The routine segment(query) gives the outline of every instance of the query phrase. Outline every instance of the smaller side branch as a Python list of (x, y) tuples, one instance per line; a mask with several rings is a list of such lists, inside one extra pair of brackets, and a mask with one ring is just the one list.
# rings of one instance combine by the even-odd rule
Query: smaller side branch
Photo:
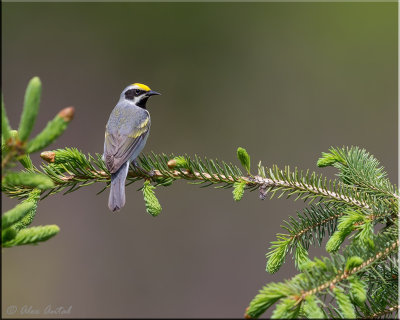
[(384, 310), (384, 311), (377, 313), (374, 314), (367, 318), (368, 319), (380, 318), (381, 317), (384, 315), (391, 313), (399, 309), (400, 307), (400, 305), (396, 305), (394, 306), (389, 308)]
[(342, 212), (335, 215), (325, 219), (306, 228), (297, 233), (298, 234), (291, 235), (291, 239), (295, 239), (299, 238), (305, 233), (311, 230), (313, 230), (319, 226), (324, 225), (324, 224), (329, 222), (330, 221), (338, 218), (345, 214)]
[(397, 240), (388, 247), (383, 251), (379, 252), (374, 256), (362, 263), (361, 265), (341, 274), (319, 286), (311, 290), (303, 292), (300, 296), (295, 297), (298, 303), (304, 300), (308, 295), (313, 295), (326, 289), (329, 287), (333, 287), (336, 284), (344, 280), (348, 279), (348, 277), (360, 271), (375, 262), (388, 255), (392, 251), (399, 247), (399, 240)]

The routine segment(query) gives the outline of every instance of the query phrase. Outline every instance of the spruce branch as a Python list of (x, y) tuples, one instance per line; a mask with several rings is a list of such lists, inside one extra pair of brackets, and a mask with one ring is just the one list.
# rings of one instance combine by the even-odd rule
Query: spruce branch
[[(328, 204), (324, 205), (321, 204), (317, 205), (313, 205), (309, 208), (305, 208), (302, 212), (298, 212), (298, 221), (292, 217), (289, 217), (289, 221), (284, 221), (284, 225), (282, 227), (290, 233), (286, 234), (279, 233), (277, 236), (278, 240), (273, 242), (268, 253), (266, 254), (267, 260), (268, 258), (266, 269), (269, 273), (276, 273), (284, 262), (286, 254), (291, 252), (298, 247), (304, 248), (304, 250), (308, 250), (311, 244), (316, 244), (320, 245), (326, 234), (326, 232), (328, 236), (332, 235), (336, 228), (337, 219), (344, 214), (344, 209), (343, 205), (337, 204)], [(296, 254), (296, 264), (301, 266), (301, 262), (299, 258)]]
[[(321, 167), (329, 166), (333, 166), (339, 170), (338, 175), (343, 182), (357, 186), (361, 190), (390, 197), (400, 198), (398, 193), (388, 179), (387, 174), (381, 166), (378, 160), (364, 149), (353, 147), (331, 148), (329, 153), (323, 153), (323, 157), (318, 160), (317, 165)], [(326, 161), (328, 159), (331, 161)]]
[(30, 193), (27, 199), (23, 200), (20, 204), (30, 204), (30, 209), (23, 218), (18, 221), (18, 222), (14, 223), (12, 227), (17, 231), (18, 231), (25, 228), (31, 224), (36, 214), (38, 203), (40, 199), (41, 190), (39, 189), (35, 189), (30, 192)]
[(288, 198), (293, 195), (297, 195), (296, 200), (300, 198), (303, 200), (310, 200), (311, 203), (318, 198), (326, 199), (326, 201), (333, 201), (345, 203), (357, 207), (365, 209), (370, 209), (369, 203), (373, 202), (366, 193), (357, 192), (354, 188), (341, 183), (336, 180), (323, 179), (321, 174), (319, 177), (315, 172), (310, 173), (308, 170), (304, 173), (296, 168), (292, 172), (287, 165), (284, 170), (280, 170), (275, 164), (270, 170), (262, 170), (264, 175), (266, 171), (268, 177), (256, 176), (254, 179), (257, 184), (264, 187), (264, 195), (271, 191), (271, 199), (280, 190), (279, 198), (286, 194)]
[(347, 280), (350, 276), (359, 272), (368, 267), (372, 264), (377, 262), (381, 259), (386, 257), (399, 247), (399, 240), (396, 240), (384, 249), (378, 252), (372, 257), (358, 266), (354, 268), (343, 273), (337, 275), (333, 278), (320, 285), (302, 293), (301, 298), (302, 299), (309, 295), (315, 294), (335, 285), (344, 280)]
[(394, 311), (395, 312), (397, 316), (400, 305), (393, 305), (393, 306), (379, 312), (373, 314), (366, 319), (371, 319), (386, 318), (386, 316), (390, 316), (387, 318), (392, 319)]
[[(30, 80), (26, 90), (23, 109), (18, 130), (12, 130), (7, 117), (2, 95), (2, 191), (10, 196), (14, 194), (17, 196), (22, 193), (25, 200), (12, 209), (2, 215), (2, 247), (10, 247), (18, 245), (29, 244), (47, 240), (58, 232), (58, 227), (53, 225), (29, 228), (26, 227), (31, 224), (36, 213), (37, 205), (42, 192), (55, 187), (53, 180), (45, 174), (40, 172), (33, 164), (29, 154), (47, 146), (63, 133), (74, 114), (74, 107), (65, 108), (45, 127), (43, 131), (32, 140), (28, 140), (34, 126), (38, 113), (42, 88), (40, 79), (36, 76)], [(26, 169), (19, 171), (11, 171), (18, 161)]]
[[(130, 182), (143, 179), (152, 179), (155, 183), (169, 178), (169, 182), (180, 179), (195, 181), (209, 185), (216, 184), (224, 184), (224, 187), (231, 187), (237, 182), (246, 183), (246, 188), (252, 190), (266, 188), (264, 192), (271, 192), (273, 197), (277, 191), (281, 191), (281, 196), (287, 192), (289, 197), (294, 194), (298, 194), (297, 198), (313, 201), (317, 198), (321, 198), (331, 201), (345, 203), (365, 209), (369, 209), (367, 195), (355, 191), (350, 187), (337, 181), (329, 181), (318, 176), (314, 173), (308, 173), (304, 174), (296, 169), (293, 173), (287, 166), (284, 171), (280, 170), (275, 166), (269, 172), (270, 178), (258, 176), (253, 177), (243, 176), (239, 168), (233, 165), (196, 156), (192, 159), (185, 155), (186, 168), (174, 167), (169, 161), (176, 160), (174, 155), (168, 156), (164, 154), (158, 155), (152, 154), (148, 156), (141, 156), (139, 162), (145, 170), (153, 172), (152, 177), (131, 167), (127, 177)], [(48, 151), (41, 154), (44, 159), (50, 161), (50, 165), (42, 165), (42, 172), (52, 178), (56, 187), (49, 193), (52, 194), (60, 191), (66, 187), (71, 186), (71, 192), (81, 187), (98, 182), (109, 182), (110, 176), (99, 154), (94, 157), (90, 155), (86, 156), (76, 149), (65, 148), (52, 151)], [(5, 190), (9, 195), (23, 197), (27, 189), (13, 190)], [(329, 186), (337, 192), (329, 191)], [(53, 160), (55, 165), (51, 164)]]
[[(331, 307), (325, 303), (321, 305), (321, 312), (339, 312), (339, 317), (343, 317), (346, 312), (350, 313), (354, 306), (349, 309), (349, 300), (341, 300), (343, 296), (333, 290), (348, 287), (354, 296), (354, 288), (350, 289), (355, 277), (364, 277), (371, 272), (372, 268), (382, 266), (382, 264), (393, 259), (397, 259), (397, 252), (399, 244), (397, 237), (397, 226), (395, 226), (377, 236), (374, 240), (376, 246), (374, 250), (365, 250), (366, 248), (354, 243), (346, 248), (342, 254), (337, 254), (333, 255), (329, 258), (318, 259), (316, 258), (303, 266), (302, 272), (291, 279), (280, 283), (271, 283), (264, 287), (256, 297), (251, 302), (246, 313), (251, 318), (257, 318), (280, 299), (284, 299), (283, 305), (289, 305), (286, 299), (290, 299), (298, 305), (304, 304), (308, 297), (314, 296), (322, 297), (330, 293), (341, 301), (343, 310), (336, 311)], [(388, 301), (386, 300), (379, 305), (385, 307)], [(272, 295), (273, 292), (279, 292), (279, 295)], [(397, 294), (397, 291), (391, 291)], [(374, 308), (375, 312), (378, 308)]]
[(2, 230), (6, 229), (23, 218), (35, 205), (34, 203), (28, 202), (22, 202), (12, 209), (4, 213), (2, 217)]
[(27, 153), (32, 153), (41, 150), (49, 145), (59, 137), (66, 129), (69, 123), (73, 119), (74, 113), (74, 107), (67, 107), (60, 111), (53, 120), (49, 121), (47, 125), (42, 132), (38, 134), (35, 138), (29, 141), (27, 148)]
[(55, 225), (48, 225), (44, 226), (40, 226), (28, 228), (22, 230), (18, 232), (16, 236), (12, 240), (2, 243), (2, 247), (10, 247), (29, 244), (36, 244), (39, 242), (45, 241), (56, 235), (59, 231), (59, 227)]
[(326, 317), (321, 309), (321, 308), (317, 302), (318, 299), (314, 296), (309, 296), (305, 298), (304, 307), (303, 305), (305, 316), (309, 319), (322, 319)]
[[(19, 235), (20, 230), (24, 229), (31, 224), (33, 220), (36, 213), (38, 202), (40, 198), (41, 190), (39, 189), (33, 189), (30, 194), (28, 198), (23, 201), (15, 207), (7, 212), (2, 216), (2, 247), (7, 242), (7, 247), (11, 247), (15, 245), (18, 245), (17, 242), (10, 242)], [(29, 237), (29, 232), (24, 234), (23, 238)], [(35, 228), (30, 230), (36, 230)]]
[(19, 187), (25, 188), (29, 190), (34, 190), (32, 189), (38, 188), (42, 190), (46, 190), (55, 186), (52, 180), (44, 174), (40, 173), (35, 173), (31, 171), (22, 171), (20, 172), (11, 172), (2, 178), (2, 187), (6, 190), (16, 188), (21, 188)]

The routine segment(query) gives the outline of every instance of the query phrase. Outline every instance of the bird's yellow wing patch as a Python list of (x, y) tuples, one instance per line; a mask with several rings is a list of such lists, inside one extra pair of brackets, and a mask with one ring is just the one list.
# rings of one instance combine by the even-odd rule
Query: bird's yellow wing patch
[(139, 128), (143, 128), (147, 126), (150, 118), (148, 116), (139, 126)]
[(135, 129), (130, 135), (128, 135), (129, 138), (133, 138), (134, 139), (138, 137), (144, 133), (148, 130), (148, 126), (149, 120), (150, 118), (148, 117), (136, 128)]
[(134, 83), (131, 85), (136, 86), (142, 89), (142, 90), (149, 91), (151, 90), (150, 87), (147, 86), (147, 85), (139, 83)]

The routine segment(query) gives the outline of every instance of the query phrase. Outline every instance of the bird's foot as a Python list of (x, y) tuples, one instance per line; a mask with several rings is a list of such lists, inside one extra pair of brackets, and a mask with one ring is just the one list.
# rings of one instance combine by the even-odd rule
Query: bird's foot
[(155, 173), (155, 171), (153, 170), (148, 171), (144, 169), (140, 166), (139, 165), (136, 160), (133, 160), (132, 163), (135, 168), (143, 174), (151, 177), (154, 177)]

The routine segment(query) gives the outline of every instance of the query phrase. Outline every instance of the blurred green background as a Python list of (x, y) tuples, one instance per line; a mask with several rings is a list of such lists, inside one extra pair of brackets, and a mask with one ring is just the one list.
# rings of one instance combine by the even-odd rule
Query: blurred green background
[[(43, 82), (42, 103), (34, 134), (40, 131), (59, 110), (70, 105), (76, 106), (76, 115), (66, 132), (50, 149), (72, 146), (89, 153), (102, 152), (105, 125), (122, 89), (130, 83), (141, 82), (162, 93), (147, 104), (152, 117), (151, 133), (144, 152), (200, 155), (237, 163), (235, 152), (238, 146), (245, 147), (251, 156), (253, 169), (261, 159), (265, 165), (296, 165), (334, 176), (334, 170), (315, 168), (318, 157), (331, 146), (356, 145), (365, 148), (377, 157), (386, 168), (394, 184), (397, 178), (397, 3), (64, 3), (2, 3), (2, 89), (11, 125), (17, 127), (22, 106), (24, 91), (29, 79), (37, 74)], [(19, 311), (25, 304), (41, 311), (40, 317), (52, 316), (43, 313), (44, 307), (72, 306), (70, 317), (241, 317), (249, 301), (265, 283), (285, 279), (295, 274), (291, 258), (275, 276), (265, 273), (265, 253), (284, 219), (304, 207), (304, 203), (281, 199), (259, 201), (257, 192), (246, 193), (241, 202), (235, 204), (230, 190), (204, 189), (178, 181), (172, 187), (156, 189), (163, 208), (161, 215), (155, 219), (146, 213), (139, 182), (127, 188), (127, 205), (120, 214), (111, 214), (107, 207), (108, 192), (95, 196), (104, 185), (95, 185), (65, 196), (58, 194), (40, 203), (34, 225), (57, 224), (62, 230), (56, 237), (43, 244), (2, 250), (2, 317), (8, 317), (7, 306), (14, 305), (19, 308), (15, 316), (24, 317)], [(3, 199), (3, 211), (11, 208), (17, 200)], [(311, 256), (323, 254), (323, 249), (312, 249)], [(39, 154), (32, 156), (36, 164), (40, 164)]]

